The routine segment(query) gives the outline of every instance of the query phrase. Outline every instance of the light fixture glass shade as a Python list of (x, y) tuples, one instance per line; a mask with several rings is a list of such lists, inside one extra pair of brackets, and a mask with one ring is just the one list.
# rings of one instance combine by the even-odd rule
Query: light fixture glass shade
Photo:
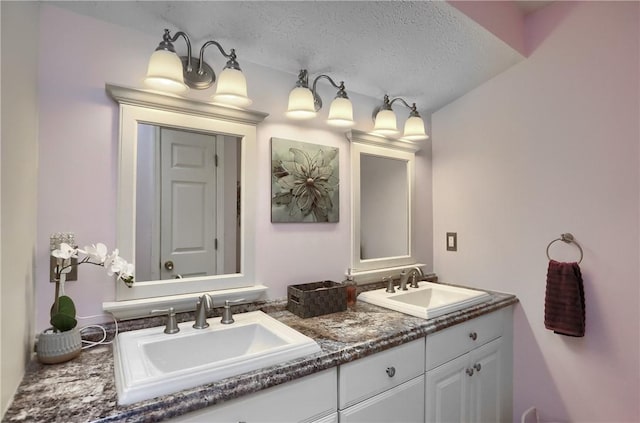
[(175, 53), (165, 50), (157, 50), (151, 56), (149, 61), (147, 74), (144, 81), (146, 85), (154, 89), (178, 93), (186, 91), (188, 88), (184, 83), (182, 62), (179, 56)]
[(396, 116), (393, 110), (381, 109), (377, 114), (375, 119), (375, 123), (373, 131), (374, 133), (384, 135), (394, 135), (398, 133), (396, 118)]
[(305, 87), (295, 87), (289, 94), (288, 108), (286, 114), (287, 117), (294, 119), (309, 119), (315, 117), (316, 114), (313, 95), (310, 89)]
[(354, 125), (353, 116), (353, 107), (351, 102), (348, 98), (336, 97), (331, 104), (327, 121), (327, 124), (338, 127), (350, 127)]
[(212, 97), (213, 101), (239, 107), (245, 107), (250, 105), (252, 101), (247, 95), (247, 88), (246, 79), (241, 70), (229, 68), (225, 68), (219, 75), (216, 87), (216, 92)]
[(428, 135), (426, 134), (423, 121), (421, 117), (417, 116), (410, 116), (405, 123), (404, 129), (404, 133), (402, 138), (412, 141), (417, 141), (424, 140), (428, 139)]

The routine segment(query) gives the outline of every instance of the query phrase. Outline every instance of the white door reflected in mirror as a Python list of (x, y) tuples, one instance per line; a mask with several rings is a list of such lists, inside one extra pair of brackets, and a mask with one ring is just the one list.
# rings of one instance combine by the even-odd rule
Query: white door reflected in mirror
[(136, 209), (136, 249), (135, 256), (137, 280), (142, 281), (240, 273), (240, 243), (238, 205), (240, 144), (236, 138), (227, 136), (172, 129), (154, 125), (139, 124), (138, 131)]

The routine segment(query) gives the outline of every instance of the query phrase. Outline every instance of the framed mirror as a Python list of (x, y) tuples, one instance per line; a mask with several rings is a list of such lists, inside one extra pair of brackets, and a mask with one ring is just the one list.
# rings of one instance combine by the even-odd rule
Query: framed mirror
[(414, 239), (412, 235), (412, 226), (414, 211), (415, 152), (418, 146), (414, 143), (387, 139), (352, 130), (351, 159), (352, 202), (352, 248), (351, 271), (354, 276), (361, 274), (375, 274), (382, 270), (415, 264), (414, 251)]
[(120, 301), (179, 295), (251, 286), (255, 284), (254, 263), (254, 241), (256, 182), (246, 171), (256, 167), (256, 125), (266, 117), (264, 113), (228, 108), (193, 100), (146, 91), (107, 85), (107, 93), (120, 104), (120, 119), (117, 241), (122, 257), (132, 257), (136, 270), (136, 282), (132, 289), (117, 283), (116, 299)]

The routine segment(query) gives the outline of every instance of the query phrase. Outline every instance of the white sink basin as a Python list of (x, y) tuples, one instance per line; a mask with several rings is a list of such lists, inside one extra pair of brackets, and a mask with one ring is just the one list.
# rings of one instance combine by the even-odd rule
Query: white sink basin
[(260, 311), (255, 311), (234, 315), (235, 322), (229, 325), (220, 324), (220, 317), (208, 319), (210, 326), (205, 329), (193, 329), (193, 322), (179, 323), (180, 333), (164, 334), (164, 326), (121, 333), (117, 337), (114, 343), (115, 379), (119, 404), (124, 405), (194, 387), (298, 358), (321, 350), (315, 341)]
[(358, 296), (359, 300), (425, 319), (436, 317), (474, 305), (484, 302), (490, 298), (488, 293), (474, 290), (429, 282), (419, 282), (419, 288), (411, 288), (407, 291), (401, 291), (396, 288), (396, 293), (387, 293), (385, 288), (362, 293)]

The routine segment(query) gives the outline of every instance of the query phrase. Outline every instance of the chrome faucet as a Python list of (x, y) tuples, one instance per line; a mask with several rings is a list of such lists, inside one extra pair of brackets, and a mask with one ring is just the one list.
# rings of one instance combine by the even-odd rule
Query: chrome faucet
[(405, 291), (408, 290), (407, 286), (407, 282), (409, 277), (409, 273), (405, 270), (403, 269), (400, 274), (400, 285), (399, 290)]
[(196, 317), (192, 328), (199, 329), (203, 329), (209, 327), (209, 323), (207, 321), (207, 311), (213, 309), (213, 300), (209, 294), (203, 294), (198, 300), (196, 310)]
[(419, 275), (421, 281), (424, 277), (424, 274), (420, 267), (416, 266), (410, 269), (408, 273), (411, 279), (411, 282), (410, 287), (413, 288), (419, 288), (417, 275)]

